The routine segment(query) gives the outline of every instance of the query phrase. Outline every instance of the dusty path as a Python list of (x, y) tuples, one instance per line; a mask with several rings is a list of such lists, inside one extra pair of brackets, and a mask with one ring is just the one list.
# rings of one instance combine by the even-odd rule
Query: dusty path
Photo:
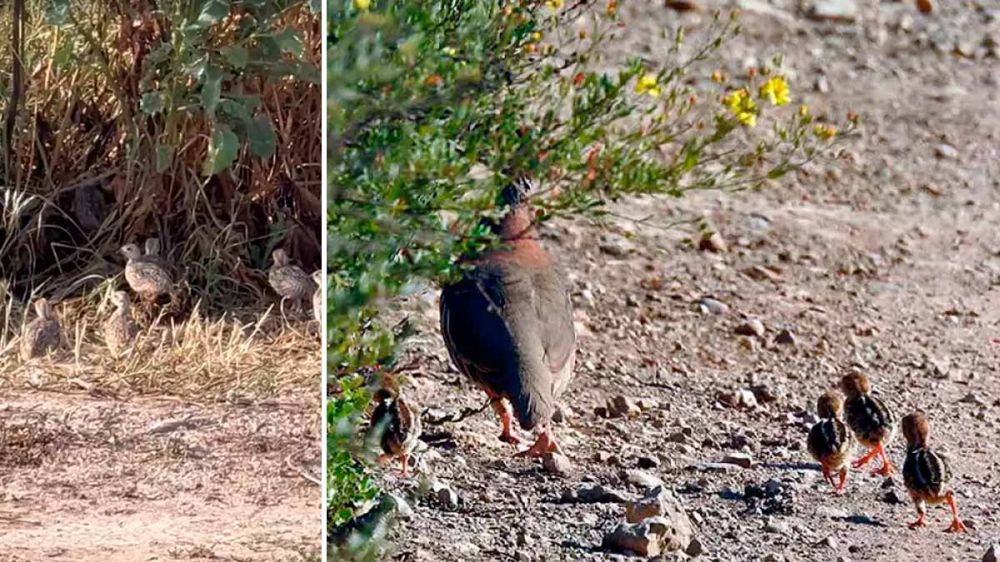
[[(841, 163), (814, 167), (765, 193), (705, 194), (676, 201), (631, 201), (618, 209), (629, 216), (708, 217), (730, 244), (726, 254), (700, 252), (683, 243), (686, 232), (640, 229), (624, 220), (609, 232), (577, 224), (556, 224), (545, 231), (570, 277), (581, 337), (577, 376), (567, 399), (571, 412), (556, 430), (575, 465), (572, 476), (558, 479), (531, 462), (511, 458), (511, 449), (496, 439), (499, 427), (487, 413), (427, 430), (425, 451), (417, 455), (420, 471), (449, 485), (459, 496), (457, 507), (415, 499), (413, 518), (396, 530), (394, 560), (621, 560), (600, 548), (602, 536), (623, 518), (620, 503), (562, 503), (562, 493), (599, 483), (634, 498), (641, 494), (625, 473), (641, 466), (677, 492), (695, 523), (708, 560), (976, 560), (1000, 534), (999, 347), (1000, 325), (1000, 61), (983, 46), (1000, 39), (1000, 6), (989, 2), (941, 2), (931, 17), (920, 16), (909, 3), (863, 1), (857, 23), (813, 22), (792, 1), (744, 2), (745, 34), (727, 49), (726, 71), (734, 73), (781, 50), (799, 98), (816, 112), (842, 115), (850, 108), (863, 115), (864, 133)], [(910, 532), (905, 525), (914, 516), (897, 475), (892, 488), (863, 471), (852, 474), (847, 498), (832, 498), (803, 448), (814, 398), (852, 365), (866, 369), (897, 412), (923, 407), (933, 423), (932, 441), (952, 455), (960, 506), (972, 530), (965, 536), (946, 535), (947, 511), (933, 507), (928, 529)], [(422, 406), (447, 410), (480, 405), (483, 397), (453, 370), (437, 333), (434, 295), (428, 296), (411, 353), (412, 394)], [(682, 20), (695, 29), (707, 21), (704, 15), (678, 15), (653, 2), (624, 5), (635, 53), (653, 57), (664, 45), (654, 40), (659, 30)], [(616, 395), (644, 402), (645, 410), (635, 418), (600, 418), (594, 410)], [(772, 477), (781, 483), (785, 499), (775, 506), (745, 499), (747, 485), (763, 485)], [(752, 455), (754, 467), (707, 471), (697, 466), (737, 452)], [(755, 388), (760, 403), (752, 407), (727, 407), (725, 394)], [(768, 330), (763, 338), (738, 336), (733, 331), (747, 317), (759, 318)], [(709, 294), (727, 306), (722, 315), (702, 312), (696, 302)], [(794, 333), (795, 345), (774, 343), (783, 328)], [(392, 479), (390, 486), (409, 494), (417, 484)], [(898, 438), (890, 448), (893, 461), (901, 463), (903, 445)]]
[(0, 515), (0, 561), (64, 560), (68, 561), (209, 560), (318, 560), (321, 528), (320, 487), (304, 479), (294, 467), (318, 474), (319, 401), (314, 392), (301, 391), (251, 405), (206, 403), (170, 398), (137, 397), (126, 401), (52, 392), (4, 390), (0, 409)]

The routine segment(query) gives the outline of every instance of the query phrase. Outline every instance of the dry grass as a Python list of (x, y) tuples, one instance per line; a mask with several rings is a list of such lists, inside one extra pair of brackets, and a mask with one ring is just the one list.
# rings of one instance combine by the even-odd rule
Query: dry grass
[(17, 352), (23, 328), (32, 314), (8, 293), (0, 303), (0, 318), (6, 323), (0, 327), (0, 386), (28, 386), (45, 390), (78, 391), (119, 396), (137, 393), (161, 393), (238, 402), (270, 397), (287, 388), (303, 388), (315, 384), (318, 391), (321, 372), (318, 327), (311, 319), (282, 317), (276, 304), (262, 310), (209, 318), (202, 315), (198, 303), (187, 321), (175, 323), (161, 316), (140, 332), (133, 349), (116, 357), (108, 352), (101, 332), (103, 321), (113, 311), (109, 299), (112, 283), (107, 282), (103, 288), (76, 299), (65, 301), (55, 308), (65, 336), (63, 346), (49, 355), (24, 362)]
[[(69, 22), (57, 26), (46, 23), (46, 1), (25, 0), (23, 55), (24, 92), (16, 109), (12, 139), (4, 139), (2, 124), (15, 96), (9, 76), (15, 66), (17, 47), (12, 40), (13, 2), (0, 3), (0, 277), (21, 300), (37, 293), (61, 299), (89, 294), (120, 271), (121, 260), (116, 251), (122, 244), (154, 236), (161, 238), (165, 255), (177, 266), (180, 280), (188, 289), (187, 310), (198, 302), (212, 313), (238, 306), (256, 306), (267, 290), (265, 272), (271, 249), (280, 245), (308, 268), (320, 264), (322, 207), (320, 177), (321, 162), (320, 17), (306, 9), (306, 2), (289, 2), (273, 19), (274, 27), (295, 29), (304, 46), (302, 58), (281, 54), (276, 62), (291, 68), (315, 68), (315, 79), (292, 71), (270, 74), (261, 67), (228, 74), (222, 84), (223, 97), (249, 96), (260, 101), (250, 114), (272, 122), (276, 137), (274, 156), (259, 159), (244, 145), (230, 168), (207, 178), (202, 172), (214, 121), (189, 101), (198, 99), (202, 87), (185, 66), (202, 51), (220, 61), (223, 50), (237, 40), (253, 49), (255, 40), (239, 39), (237, 30), (248, 14), (241, 7), (212, 27), (199, 51), (155, 65), (149, 55), (182, 34), (185, 20), (170, 10), (189, 3), (162, 3), (159, 14), (147, 0), (69, 0)], [(151, 116), (140, 110), (144, 94), (169, 91), (175, 101), (162, 112)], [(174, 146), (173, 159), (165, 169), (157, 170), (157, 147)], [(204, 328), (218, 334), (222, 327)]]

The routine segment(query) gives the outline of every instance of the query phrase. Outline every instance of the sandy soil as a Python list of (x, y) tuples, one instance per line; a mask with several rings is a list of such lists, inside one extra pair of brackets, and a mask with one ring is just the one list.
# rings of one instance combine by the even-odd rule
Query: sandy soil
[(273, 398), (240, 404), (151, 396), (122, 399), (26, 389), (4, 390), (0, 404), (0, 549), (0, 561), (64, 560), (68, 561), (209, 560), (318, 560), (322, 527), (320, 487), (302, 476), (319, 474), (319, 388), (290, 391)]
[[(910, 3), (862, 1), (857, 22), (818, 22), (806, 16), (807, 1), (742, 2), (745, 33), (726, 49), (724, 69), (732, 74), (782, 51), (797, 98), (819, 114), (844, 115), (849, 108), (861, 114), (865, 129), (843, 161), (816, 166), (761, 193), (703, 194), (679, 200), (629, 201), (616, 210), (630, 216), (707, 217), (731, 247), (727, 253), (700, 252), (684, 242), (687, 231), (650, 229), (622, 220), (609, 230), (563, 222), (546, 228), (547, 244), (569, 273), (580, 334), (576, 378), (566, 399), (570, 412), (556, 431), (575, 468), (567, 479), (546, 473), (538, 463), (512, 458), (489, 411), (455, 423), (427, 427), (417, 462), (423, 476), (407, 482), (388, 475), (387, 485), (413, 499), (414, 516), (395, 530), (392, 560), (625, 560), (601, 548), (601, 539), (623, 516), (619, 503), (565, 503), (562, 494), (598, 483), (636, 499), (642, 489), (628, 481), (627, 472), (642, 466), (677, 492), (693, 521), (707, 560), (979, 560), (1000, 534), (1000, 483), (997, 479), (1000, 345), (990, 343), (1000, 332), (1000, 61), (985, 46), (1000, 39), (1000, 6), (993, 2), (940, 2), (931, 16), (921, 16)], [(852, 365), (865, 369), (898, 415), (922, 407), (932, 420), (932, 443), (951, 454), (960, 507), (972, 531), (959, 537), (941, 532), (949, 520), (944, 508), (931, 508), (929, 528), (912, 532), (905, 524), (915, 516), (897, 475), (888, 483), (863, 471), (853, 472), (845, 498), (832, 498), (803, 445), (815, 399)], [(427, 295), (424, 310), (417, 317), (421, 332), (409, 350), (411, 393), (421, 407), (447, 411), (481, 405), (483, 396), (451, 367), (436, 328), (435, 295)], [(694, 33), (708, 21), (704, 14), (678, 14), (652, 2), (631, 2), (622, 7), (629, 27), (622, 51), (653, 57), (667, 50), (657, 31), (684, 22)], [(594, 411), (616, 395), (644, 402), (646, 408), (635, 418), (602, 419)], [(433, 477), (458, 493), (458, 506), (442, 505), (416, 493), (418, 482)], [(775, 478), (786, 491), (781, 505), (764, 505), (745, 497), (746, 486), (761, 485)], [(704, 465), (736, 452), (752, 455), (753, 468), (708, 469)], [(755, 389), (761, 402), (753, 407), (729, 407), (722, 394)], [(768, 332), (762, 337), (743, 337), (733, 332), (747, 318), (761, 319)], [(710, 295), (728, 307), (722, 315), (702, 312), (696, 303)], [(889, 450), (894, 463), (901, 464), (904, 444), (897, 438)], [(795, 345), (774, 342), (783, 328), (794, 333)]]

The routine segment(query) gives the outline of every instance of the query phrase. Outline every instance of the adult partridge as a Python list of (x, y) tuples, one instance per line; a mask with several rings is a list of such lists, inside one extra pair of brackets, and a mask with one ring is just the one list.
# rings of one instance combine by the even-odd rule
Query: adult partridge
[(292, 264), (287, 252), (282, 249), (276, 249), (272, 254), (273, 264), (269, 271), (268, 278), (270, 285), (282, 298), (282, 302), (287, 299), (298, 305), (314, 296), (316, 285), (310, 276), (299, 266)]
[(501, 197), (508, 210), (499, 223), (491, 222), (490, 226), (501, 240), (501, 245), (474, 261), (461, 280), (443, 287), (440, 303), (441, 330), (451, 357), (457, 368), (480, 386), (489, 397), (502, 425), (501, 440), (514, 444), (521, 442), (512, 432), (510, 414), (505, 401), (511, 404), (521, 427), (526, 431), (539, 430), (535, 444), (518, 455), (537, 456), (559, 450), (549, 426), (559, 398), (568, 386), (573, 375), (576, 344), (571, 304), (562, 279), (549, 255), (539, 243), (532, 222), (533, 213), (527, 198), (530, 182), (522, 180), (504, 189)]
[(901, 423), (903, 433), (907, 443), (907, 452), (903, 467), (903, 478), (907, 489), (917, 509), (918, 519), (909, 525), (912, 528), (925, 526), (926, 503), (936, 504), (947, 503), (952, 513), (952, 523), (945, 531), (952, 532), (966, 532), (966, 526), (959, 518), (953, 491), (949, 485), (952, 474), (946, 458), (930, 449), (927, 444), (929, 424), (923, 412), (915, 412), (904, 417)]
[(882, 465), (875, 473), (885, 476), (891, 474), (893, 468), (885, 452), (884, 446), (893, 438), (895, 431), (895, 419), (893, 413), (881, 399), (871, 395), (871, 385), (867, 376), (861, 373), (852, 373), (844, 376), (840, 382), (840, 386), (846, 397), (845, 406), (845, 420), (861, 444), (869, 448), (868, 453), (853, 463), (853, 468), (860, 468), (877, 456), (881, 457)]
[[(843, 412), (843, 399), (832, 391), (828, 391), (817, 399), (817, 413), (821, 419), (810, 430), (807, 441), (807, 447), (812, 457), (820, 463), (825, 480), (833, 486), (836, 494), (843, 494), (850, 466), (851, 459), (855, 443), (855, 439), (852, 433), (841, 420)], [(839, 480), (834, 482), (834, 474), (838, 475)]]
[(126, 350), (132, 345), (138, 333), (138, 328), (132, 317), (128, 295), (125, 291), (117, 291), (111, 294), (110, 302), (117, 307), (105, 322), (103, 327), (105, 342), (112, 355), (117, 355)]
[(136, 244), (125, 244), (120, 251), (127, 259), (125, 270), (125, 279), (132, 290), (149, 303), (155, 302), (159, 296), (170, 294), (173, 286), (172, 280), (169, 274), (163, 266), (158, 255), (144, 255)]
[(61, 342), (61, 330), (59, 322), (50, 303), (44, 298), (40, 298), (33, 302), (37, 317), (26, 325), (22, 338), (20, 350), (21, 358), (26, 361), (44, 354), (58, 347)]

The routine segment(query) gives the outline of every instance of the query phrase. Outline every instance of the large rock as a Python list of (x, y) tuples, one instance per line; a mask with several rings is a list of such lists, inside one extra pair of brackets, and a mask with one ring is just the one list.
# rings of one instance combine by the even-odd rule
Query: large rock
[[(653, 556), (661, 552), (687, 549), (693, 536), (693, 527), (679, 499), (661, 485), (648, 491), (641, 500), (626, 502), (626, 523), (618, 526), (613, 532), (605, 537), (605, 544), (621, 550), (628, 550), (649, 556)], [(650, 549), (657, 551), (647, 554)]]

